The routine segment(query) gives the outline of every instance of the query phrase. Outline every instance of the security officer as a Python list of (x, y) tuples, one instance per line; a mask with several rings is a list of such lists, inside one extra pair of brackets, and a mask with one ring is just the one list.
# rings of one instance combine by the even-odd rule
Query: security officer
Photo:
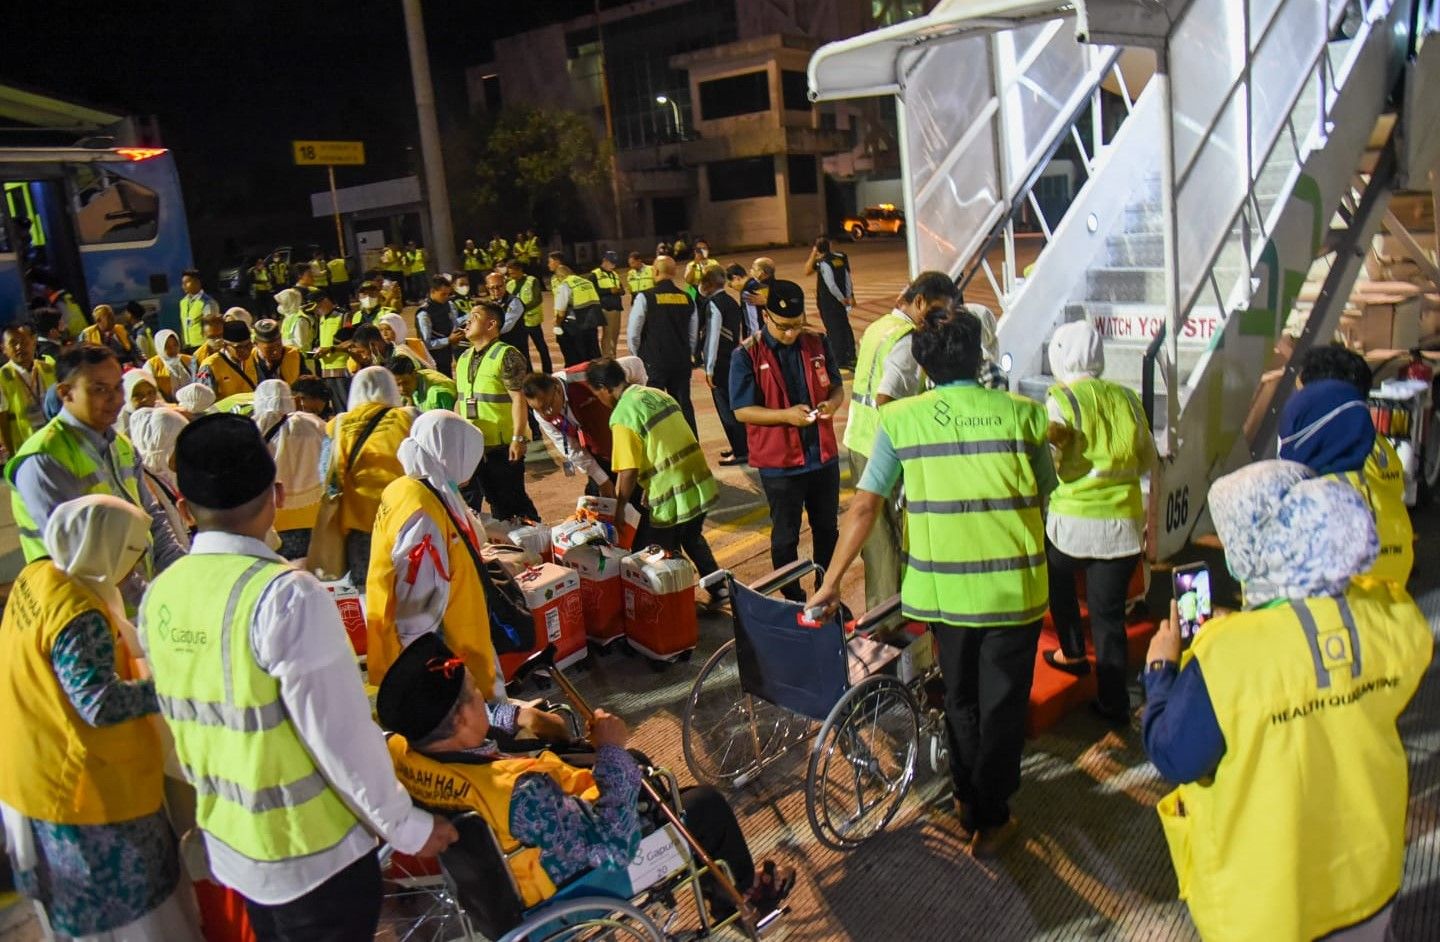
[(332, 401), (342, 404), (347, 402), (351, 375), (347, 369), (349, 354), (341, 337), (341, 331), (351, 326), (349, 314), (343, 309), (334, 305), (327, 295), (315, 305), (315, 314), (318, 320), (318, 342), (315, 359), (322, 378), (331, 391)]
[(387, 245), (382, 249), (378, 261), (378, 269), (384, 279), (400, 284), (403, 293), (406, 289), (404, 253), (397, 244), (392, 243)]
[(46, 395), (56, 382), (55, 364), (35, 357), (36, 346), (34, 334), (29, 326), (13, 322), (5, 326), (3, 334), (3, 348), (7, 360), (0, 368), (0, 440), (7, 456), (14, 455), (32, 434), (46, 424), (44, 405)]
[(699, 239), (695, 242), (693, 258), (686, 263), (684, 274), (685, 283), (693, 292), (692, 296), (698, 299), (700, 286), (705, 275), (712, 271), (724, 269), (721, 263), (710, 256), (710, 249), (708, 241), (704, 239)]
[(199, 271), (192, 269), (182, 273), (181, 283), (184, 293), (179, 302), (182, 343), (187, 351), (193, 351), (204, 343), (202, 323), (208, 315), (220, 316), (220, 309), (216, 300), (205, 292)]
[(525, 490), (524, 470), (528, 439), (525, 433), (528, 408), (521, 390), (528, 368), (521, 353), (499, 339), (505, 311), (491, 301), (477, 302), (464, 331), (471, 345), (456, 362), (457, 411), (485, 434), (485, 455), (470, 482), (461, 490), (470, 506), (480, 512), (482, 499), (488, 499), (493, 517), (503, 520), (517, 518), (539, 521), (539, 514)]
[(722, 451), (719, 465), (724, 466), (742, 465), (748, 462), (748, 440), (744, 426), (736, 420), (730, 399), (729, 379), (732, 354), (746, 337), (743, 328), (743, 314), (738, 303), (726, 290), (726, 273), (718, 268), (706, 273), (700, 284), (700, 308), (709, 321), (705, 336), (703, 367), (716, 409), (731, 448)]
[(346, 258), (342, 255), (338, 255), (329, 259), (327, 263), (331, 297), (337, 305), (348, 305), (351, 299), (351, 275)]
[(257, 258), (254, 265), (247, 272), (250, 284), (249, 296), (253, 302), (268, 301), (272, 292), (272, 281), (271, 272), (263, 258)]
[(485, 279), (479, 279), (473, 287), (470, 277), (462, 272), (455, 275), (451, 280), (452, 294), (450, 299), (459, 316), (459, 320), (463, 321), (469, 314), (476, 299), (472, 294), (472, 290), (483, 287)]
[(539, 236), (532, 230), (527, 230), (524, 238), (515, 251), (517, 257), (528, 270), (539, 264), (541, 254)]
[[(920, 393), (924, 378), (912, 355), (913, 331), (931, 308), (947, 306), (957, 295), (953, 280), (943, 272), (931, 271), (922, 273), (900, 296), (890, 314), (871, 323), (863, 335), (853, 382), (844, 440), (854, 484), (863, 479), (879, 423), (879, 407), (887, 402)], [(865, 602), (868, 610), (897, 594), (900, 584), (903, 523), (898, 490), (882, 502), (876, 524), (872, 527), (861, 552), (864, 562)]]
[(403, 258), (404, 272), (407, 284), (406, 291), (407, 297), (418, 298), (425, 294), (426, 286), (426, 276), (428, 268), (428, 261), (425, 249), (419, 246), (413, 240), (407, 242)]
[(315, 270), (308, 264), (301, 264), (296, 267), (296, 279), (293, 287), (301, 293), (303, 305), (313, 305), (323, 296), (328, 297), (328, 293), (317, 287), (316, 282)]
[(488, 259), (487, 271), (502, 265), (510, 255), (510, 247), (507, 241), (500, 234), (494, 234), (487, 246), (486, 251)]
[(698, 313), (694, 303), (675, 281), (677, 265), (672, 257), (660, 256), (655, 259), (656, 286), (638, 295), (631, 309), (627, 329), (629, 349), (644, 360), (650, 386), (665, 390), (680, 406), (686, 422), (694, 433), (697, 427), (690, 392), (691, 375), (698, 336)]
[(629, 252), (627, 263), (628, 267), (625, 275), (627, 288), (632, 297), (632, 303), (635, 296), (653, 287), (655, 282), (655, 273), (653, 267), (644, 263), (643, 256), (638, 252)]
[(277, 287), (291, 285), (291, 268), (287, 256), (276, 253), (270, 257), (269, 264), (272, 282)]
[(608, 251), (603, 254), (600, 265), (591, 272), (599, 297), (604, 319), (601, 340), (601, 351), (603, 356), (614, 357), (619, 334), (623, 307), (623, 291), (621, 277), (617, 269), (619, 258), (616, 252)]
[[(747, 338), (732, 354), (729, 381), (734, 418), (746, 426), (749, 465), (757, 469), (771, 512), (771, 565), (777, 570), (797, 560), (802, 512), (808, 519), (812, 536), (814, 562), (828, 569), (836, 541), (840, 482), (838, 448), (832, 417), (843, 403), (844, 386), (826, 336), (806, 326), (804, 291), (794, 282), (776, 280), (769, 293), (764, 330)], [(803, 590), (795, 582), (785, 587), (786, 597), (803, 601)]]
[(550, 352), (543, 328), (543, 293), (539, 279), (527, 273), (522, 259), (514, 258), (506, 261), (507, 277), (505, 283), (505, 293), (519, 298), (523, 307), (523, 324), (527, 339), (526, 352), (532, 344), (538, 355), (541, 372), (550, 373), (552, 368)]
[(850, 313), (855, 304), (853, 284), (849, 260), (845, 253), (833, 250), (829, 239), (821, 236), (815, 242), (804, 266), (804, 274), (816, 274), (816, 294), (817, 306), (831, 344), (842, 367), (853, 370), (856, 364), (856, 352), (852, 328), (850, 324)]
[(254, 422), (237, 416), (211, 415), (194, 420), (181, 432), (175, 450), (178, 488), (199, 529), (190, 553), (154, 582), (146, 597), (138, 624), (153, 670), (158, 701), (174, 740), (176, 757), (197, 794), (196, 816), (214, 878), (242, 896), (258, 938), (371, 938), (378, 922), (382, 892), (375, 834), (403, 853), (434, 855), (458, 838), (453, 824), (415, 808), (387, 762), (383, 735), (373, 724), (348, 641), (330, 594), (310, 575), (289, 565), (264, 543), (281, 500), (274, 461)]
[(316, 250), (309, 265), (313, 276), (314, 286), (319, 290), (328, 294), (330, 286), (329, 269), (325, 255), (322, 250)]
[(904, 616), (931, 624), (939, 644), (940, 665), (945, 681), (950, 766), (955, 806), (975, 857), (992, 857), (1010, 840), (1016, 828), (1007, 803), (1019, 785), (1024, 732), (1038, 639), (1048, 600), (1042, 502), (1056, 482), (1046, 442), (1047, 422), (1043, 406), (1029, 399), (981, 387), (976, 380), (982, 355), (981, 324), (970, 311), (932, 310), (913, 341), (916, 359), (938, 388), (883, 407), (871, 458), (843, 526), (830, 570), (808, 606), (830, 609), (839, 602), (839, 586), (887, 497), (902, 480), (906, 496), (906, 558), (900, 594)]
[(548, 262), (552, 276), (551, 282), (556, 334), (566, 366), (577, 365), (600, 357), (598, 329), (605, 322), (598, 292), (591, 280), (575, 274), (560, 252), (551, 252)]
[[(680, 416), (675, 399), (660, 389), (631, 384), (624, 368), (616, 360), (605, 358), (593, 361), (586, 367), (586, 381), (600, 402), (613, 410), (610, 419), (612, 438), (611, 470), (616, 474), (615, 492), (618, 502), (629, 502), (636, 487), (642, 489), (649, 507), (649, 541), (675, 553), (684, 551), (703, 578), (719, 568), (703, 532), (705, 516), (718, 500), (718, 489), (694, 434)], [(728, 601), (728, 589), (712, 588), (707, 609), (714, 610)]]
[(437, 369), (443, 373), (449, 373), (455, 350), (464, 336), (460, 328), (460, 315), (452, 301), (453, 289), (449, 281), (439, 274), (432, 278), (428, 299), (416, 311), (415, 320), (420, 339), (433, 358)]
[(517, 349), (526, 360), (528, 368), (530, 360), (528, 352), (528, 334), (525, 329), (523, 319), (525, 310), (522, 300), (508, 292), (506, 276), (498, 272), (491, 272), (485, 276), (484, 288), (487, 298), (501, 307), (504, 312), (504, 318), (502, 324), (501, 341)]
[(462, 266), (464, 271), (471, 273), (482, 271), (486, 268), (481, 250), (476, 245), (473, 239), (467, 239), (462, 250)]

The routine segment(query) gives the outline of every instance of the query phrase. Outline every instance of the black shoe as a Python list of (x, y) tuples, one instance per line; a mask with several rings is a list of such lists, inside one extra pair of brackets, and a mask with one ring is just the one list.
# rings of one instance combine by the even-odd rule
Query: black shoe
[(1060, 661), (1058, 656), (1061, 652), (1057, 649), (1044, 651), (1042, 656), (1047, 664), (1055, 669), (1078, 677), (1088, 675), (1091, 671), (1091, 666), (1088, 659), (1072, 662)]
[(1131, 714), (1129, 709), (1118, 710), (1102, 706), (1100, 701), (1090, 701), (1089, 707), (1092, 713), (1111, 725), (1122, 728), (1129, 728), (1131, 724)]
[(733, 451), (729, 449), (720, 451), (720, 458), (726, 458), (730, 457), (733, 453)]

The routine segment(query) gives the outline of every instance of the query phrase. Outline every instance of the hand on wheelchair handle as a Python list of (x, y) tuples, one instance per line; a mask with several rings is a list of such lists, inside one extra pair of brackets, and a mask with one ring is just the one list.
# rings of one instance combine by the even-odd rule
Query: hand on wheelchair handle
[(836, 610), (840, 603), (838, 591), (823, 585), (805, 601), (805, 616), (815, 622), (822, 621)]
[(435, 857), (455, 843), (459, 838), (459, 832), (448, 819), (440, 815), (434, 815), (432, 830), (424, 845), (416, 854), (420, 857)]
[(596, 709), (590, 721), (589, 728), (589, 737), (592, 744), (597, 749), (605, 745), (613, 745), (623, 747), (629, 738), (629, 730), (623, 720), (603, 710)]

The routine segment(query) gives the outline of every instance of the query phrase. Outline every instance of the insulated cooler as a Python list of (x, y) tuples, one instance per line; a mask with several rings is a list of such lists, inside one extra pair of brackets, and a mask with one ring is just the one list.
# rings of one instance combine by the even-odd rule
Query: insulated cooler
[(621, 578), (622, 563), (627, 555), (625, 551), (600, 543), (573, 546), (564, 553), (562, 565), (574, 570), (579, 574), (584, 610), (585, 629), (588, 639), (604, 647), (625, 636), (624, 595)]
[(621, 564), (621, 577), (623, 586), (625, 629), (631, 648), (654, 660), (674, 660), (692, 650), (698, 642), (698, 623), (695, 606), (696, 571), (689, 561), (681, 557), (670, 556), (657, 546), (624, 557)]
[(627, 503), (617, 523), (617, 499), (589, 495), (580, 497), (577, 503), (577, 510), (591, 512), (597, 515), (601, 521), (610, 525), (615, 531), (614, 537), (610, 542), (614, 545), (627, 550), (631, 548), (641, 519), (640, 512), (633, 506)]
[(551, 560), (550, 528), (517, 518), (506, 520), (496, 520), (487, 517), (484, 523), (487, 542), (518, 545), (546, 561)]
[(564, 556), (573, 548), (592, 543), (611, 543), (616, 535), (613, 526), (600, 520), (593, 512), (577, 511), (573, 516), (552, 528), (551, 533), (551, 544), (555, 563), (564, 565)]
[(530, 651), (500, 655), (500, 662), (505, 679), (509, 681), (528, 657), (552, 643), (557, 647), (555, 664), (566, 669), (587, 657), (584, 604), (580, 588), (580, 577), (576, 571), (549, 563), (543, 563), (518, 573), (514, 579), (522, 592), (535, 623), (535, 647)]

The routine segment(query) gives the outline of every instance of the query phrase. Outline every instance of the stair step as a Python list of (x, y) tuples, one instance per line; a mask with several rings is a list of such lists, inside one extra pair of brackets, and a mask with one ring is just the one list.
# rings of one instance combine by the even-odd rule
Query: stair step
[(1091, 268), (1086, 274), (1087, 280), (1086, 299), (1091, 301), (1132, 303), (1137, 302), (1161, 303), (1165, 298), (1165, 270), (1159, 267), (1115, 267), (1111, 268)]

